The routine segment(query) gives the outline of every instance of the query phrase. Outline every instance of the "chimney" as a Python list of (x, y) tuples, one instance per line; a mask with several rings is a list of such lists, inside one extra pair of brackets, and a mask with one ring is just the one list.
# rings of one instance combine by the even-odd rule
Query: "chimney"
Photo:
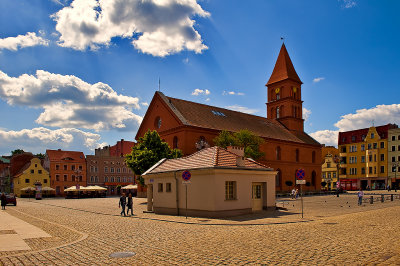
[(235, 154), (236, 156), (236, 166), (241, 167), (245, 167), (244, 149), (243, 147), (231, 146), (227, 147), (227, 149), (228, 151)]

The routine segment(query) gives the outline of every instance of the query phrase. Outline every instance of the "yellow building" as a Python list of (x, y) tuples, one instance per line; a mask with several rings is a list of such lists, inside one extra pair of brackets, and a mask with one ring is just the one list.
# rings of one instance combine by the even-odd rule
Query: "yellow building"
[(338, 164), (334, 161), (337, 161), (337, 157), (334, 155), (330, 153), (329, 153), (325, 155), (322, 166), (322, 183), (321, 185), (325, 182), (326, 185), (321, 188), (328, 190), (332, 190), (336, 189), (337, 177), (338, 168), (337, 167)]
[(23, 189), (29, 187), (35, 187), (35, 182), (40, 182), (42, 185), (42, 187), (50, 187), (50, 180), (49, 173), (45, 170), (41, 164), (41, 160), (38, 158), (32, 158), (30, 162), (25, 165), (13, 178), (14, 186), (14, 194), (21, 198), (21, 194), (25, 194)]
[(397, 128), (397, 125), (391, 124), (386, 125), (344, 132), (339, 133), (340, 168), (339, 181), (342, 188), (346, 190), (356, 190), (360, 188), (367, 189), (385, 189), (387, 185), (391, 185), (391, 181), (388, 177), (388, 129)]

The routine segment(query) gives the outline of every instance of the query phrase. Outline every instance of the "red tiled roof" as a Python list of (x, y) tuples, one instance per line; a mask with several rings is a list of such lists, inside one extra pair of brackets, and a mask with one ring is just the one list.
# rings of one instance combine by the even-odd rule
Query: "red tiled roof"
[(74, 161), (85, 161), (85, 157), (83, 153), (83, 152), (76, 151), (72, 151), (54, 150), (46, 150), (46, 153), (50, 161), (59, 161), (63, 160), (68, 161), (68, 158), (70, 158)]
[(251, 159), (245, 158), (245, 162), (244, 167), (238, 167), (236, 164), (236, 160), (239, 156), (220, 147), (216, 146), (204, 149), (197, 152), (191, 155), (182, 158), (162, 160), (144, 173), (143, 175), (166, 172), (169, 172), (181, 170), (199, 169), (208, 168), (244, 168), (255, 169), (272, 170), (272, 169)]
[[(362, 137), (367, 135), (370, 128), (362, 128), (364, 129), (360, 129), (349, 131), (343, 132), (339, 132), (338, 139), (338, 144), (340, 145), (354, 143), (361, 142), (363, 141)], [(379, 135), (381, 139), (387, 139), (388, 137), (388, 130), (390, 129), (397, 128), (399, 127), (395, 124), (386, 124), (388, 125), (384, 125), (376, 127), (377, 132)], [(354, 137), (354, 142), (352, 139), (353, 135)]]
[(225, 130), (233, 132), (237, 132), (243, 129), (247, 129), (259, 136), (266, 138), (316, 145), (319, 145), (319, 143), (303, 132), (295, 134), (287, 129), (281, 124), (279, 122), (262, 117), (239, 112), (217, 107), (202, 104), (183, 100), (165, 96), (162, 92), (156, 92), (164, 101), (180, 120), (184, 125), (219, 130)]
[(283, 43), (275, 65), (275, 66), (268, 82), (266, 85), (268, 86), (268, 85), (284, 80), (289, 79), (302, 83), (296, 72), (289, 55), (284, 44)]

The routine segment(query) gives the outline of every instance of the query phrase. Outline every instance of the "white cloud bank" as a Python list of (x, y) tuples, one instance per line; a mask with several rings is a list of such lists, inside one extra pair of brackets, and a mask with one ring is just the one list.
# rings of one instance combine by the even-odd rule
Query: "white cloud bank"
[(363, 109), (357, 110), (355, 114), (348, 114), (341, 117), (341, 118), (335, 125), (339, 130), (324, 130), (316, 132), (309, 134), (314, 138), (323, 144), (337, 146), (338, 140), (338, 133), (353, 130), (372, 127), (373, 123), (376, 126), (384, 125), (390, 123), (395, 123), (400, 125), (400, 104), (394, 104), (390, 105), (378, 105), (375, 107), (368, 109)]
[(210, 93), (211, 92), (207, 89), (204, 90), (200, 89), (196, 89), (190, 94), (194, 96), (205, 95), (209, 95)]
[(355, 7), (357, 4), (355, 0), (339, 0), (337, 1), (341, 2), (343, 8), (347, 8), (345, 9)]
[(102, 45), (107, 46), (111, 44), (112, 38), (116, 37), (132, 39), (132, 45), (141, 52), (156, 56), (162, 57), (179, 52), (185, 49), (199, 53), (208, 48), (202, 41), (200, 34), (194, 28), (195, 21), (190, 18), (194, 16), (207, 17), (211, 14), (203, 10), (196, 0), (73, 0), (70, 4), (51, 16), (56, 23), (56, 30), (60, 33), (59, 42), (60, 46), (72, 48), (78, 50), (84, 50), (88, 48), (97, 49)]
[(40, 36), (37, 36), (35, 32), (29, 32), (25, 35), (19, 35), (16, 37), (9, 37), (1, 39), (0, 37), (0, 50), (5, 49), (16, 51), (22, 48), (35, 46), (39, 45), (48, 46), (49, 42), (48, 40)]
[(304, 107), (302, 108), (303, 118), (306, 122), (307, 121), (311, 114), (312, 113), (311, 110), (309, 110)]
[(133, 113), (131, 109), (140, 109), (139, 100), (138, 98), (117, 94), (109, 85), (99, 82), (94, 84), (90, 84), (75, 76), (55, 74), (41, 70), (37, 70), (36, 75), (32, 75), (24, 74), (18, 77), (11, 77), (0, 70), (0, 98), (4, 99), (8, 104), (13, 105), (26, 106), (32, 108), (43, 108), (44, 110), (40, 115), (35, 122), (47, 126), (66, 128), (82, 128), (96, 130), (96, 131), (113, 129), (122, 130), (135, 130), (142, 121), (142, 117)]
[(241, 92), (229, 91), (223, 91), (222, 95), (233, 95), (244, 96), (245, 94)]
[(7, 131), (0, 128), (0, 151), (4, 154), (10, 153), (9, 148), (13, 146), (13, 149), (21, 149), (35, 153), (44, 153), (46, 149), (55, 149), (76, 150), (93, 153), (93, 149), (106, 145), (106, 143), (99, 143), (100, 139), (100, 135), (70, 128), (51, 130), (40, 126), (39, 128), (25, 129), (18, 131)]
[(325, 79), (324, 77), (316, 77), (318, 78), (314, 78), (313, 81), (315, 83), (317, 83)]

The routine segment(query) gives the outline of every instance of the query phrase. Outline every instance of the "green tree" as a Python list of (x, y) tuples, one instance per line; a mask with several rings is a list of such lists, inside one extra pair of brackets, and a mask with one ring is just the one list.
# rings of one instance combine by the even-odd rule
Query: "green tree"
[(24, 152), (25, 151), (21, 149), (18, 149), (11, 151), (12, 156), (20, 154), (23, 154)]
[(244, 148), (244, 152), (245, 156), (250, 158), (257, 159), (263, 157), (264, 153), (260, 151), (260, 146), (264, 141), (263, 139), (257, 136), (253, 133), (246, 129), (244, 129), (234, 133), (233, 134), (227, 131), (223, 131), (214, 139), (214, 143), (218, 146), (225, 148), (229, 146), (239, 146)]
[(36, 157), (40, 159), (44, 159), (45, 158), (45, 154), (39, 153), (35, 155)]
[(170, 159), (174, 158), (178, 158), (182, 156), (182, 151), (178, 149), (171, 149), (168, 144), (161, 139), (157, 131), (151, 131), (149, 130), (144, 136), (140, 138), (137, 144), (132, 148), (132, 152), (126, 156), (125, 160), (127, 164), (138, 177), (138, 180), (140, 184), (144, 185), (143, 178), (140, 176), (151, 167), (159, 161), (164, 158)]

